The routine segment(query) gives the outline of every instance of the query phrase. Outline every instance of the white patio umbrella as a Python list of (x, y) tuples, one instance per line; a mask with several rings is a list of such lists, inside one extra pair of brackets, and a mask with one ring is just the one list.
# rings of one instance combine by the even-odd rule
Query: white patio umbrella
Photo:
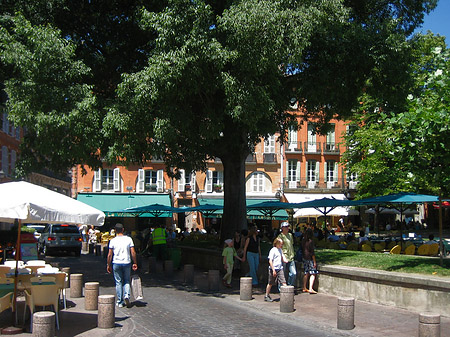
[(20, 182), (12, 182), (0, 184), (0, 222), (14, 223), (17, 219), (19, 225), (16, 252), (16, 266), (15, 270), (16, 276), (14, 295), (17, 293), (17, 268), (20, 249), (20, 236), (22, 223), (60, 223), (83, 224), (101, 226), (104, 224), (105, 214), (101, 211), (81, 202), (43, 187), (22, 181)]

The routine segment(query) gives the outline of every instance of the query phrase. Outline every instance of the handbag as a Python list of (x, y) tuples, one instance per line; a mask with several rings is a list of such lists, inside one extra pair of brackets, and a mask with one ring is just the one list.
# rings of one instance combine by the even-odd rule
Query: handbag
[(134, 275), (131, 275), (131, 291), (133, 296), (135, 300), (141, 300), (144, 298), (142, 288), (141, 281), (140, 277), (136, 274), (132, 274)]

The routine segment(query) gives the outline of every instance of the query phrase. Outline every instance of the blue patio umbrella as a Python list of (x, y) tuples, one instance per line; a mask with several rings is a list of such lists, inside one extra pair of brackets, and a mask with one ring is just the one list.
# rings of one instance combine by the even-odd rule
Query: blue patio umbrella
[(120, 213), (128, 213), (132, 214), (136, 216), (139, 216), (143, 214), (150, 214), (154, 216), (155, 217), (160, 217), (164, 214), (166, 217), (171, 215), (173, 212), (177, 212), (179, 208), (176, 208), (169, 206), (159, 204), (155, 203), (157, 204), (153, 204), (142, 206), (127, 208), (117, 212)]
[(179, 212), (195, 212), (197, 211), (203, 213), (204, 216), (209, 216), (213, 214), (218, 211), (223, 210), (223, 205), (215, 204), (210, 204), (206, 203), (198, 206), (192, 207), (187, 207), (179, 208)]
[(292, 209), (294, 208), (292, 203), (277, 201), (266, 201), (262, 202), (247, 206), (247, 211), (254, 210), (261, 212), (264, 216), (273, 217), (275, 213), (281, 210)]

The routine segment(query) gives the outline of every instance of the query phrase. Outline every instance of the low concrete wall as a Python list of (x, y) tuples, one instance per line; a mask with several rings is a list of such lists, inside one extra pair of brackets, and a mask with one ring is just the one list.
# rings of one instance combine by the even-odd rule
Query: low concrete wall
[[(349, 267), (329, 265), (320, 265), (319, 269), (318, 286), (319, 292), (340, 296), (353, 297), (359, 300), (407, 309), (418, 313), (429, 312), (450, 317), (450, 278), (443, 278), (413, 274), (400, 273)], [(207, 270), (214, 269), (223, 270), (221, 251), (188, 247), (182, 247), (182, 264), (194, 264), (196, 268)], [(268, 266), (267, 259), (263, 258), (260, 264), (258, 272), (260, 284), (267, 283), (267, 270)], [(298, 266), (297, 287), (301, 287), (303, 274), (301, 266)], [(244, 263), (241, 268), (241, 277), (248, 272), (248, 264)]]
[(356, 299), (379, 304), (394, 306), (410, 310), (416, 312), (430, 312), (450, 317), (450, 279), (413, 274), (380, 271), (376, 270), (329, 265), (318, 266), (320, 271), (319, 278), (319, 291), (339, 296), (350, 296)]

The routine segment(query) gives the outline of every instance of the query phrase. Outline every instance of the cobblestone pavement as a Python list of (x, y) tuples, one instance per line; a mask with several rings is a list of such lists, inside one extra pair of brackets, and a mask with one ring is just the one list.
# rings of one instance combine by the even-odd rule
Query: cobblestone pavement
[[(280, 313), (279, 294), (273, 294), (274, 303), (263, 302), (264, 292), (262, 287), (253, 289), (253, 299), (249, 301), (239, 301), (239, 278), (234, 278), (232, 290), (221, 287), (219, 292), (208, 292), (207, 273), (196, 270), (194, 285), (187, 285), (182, 282), (183, 274), (179, 271), (169, 278), (165, 277), (160, 265), (155, 273), (149, 274), (147, 268), (147, 260), (139, 262), (144, 295), (144, 300), (134, 302), (131, 308), (116, 308), (116, 327), (112, 329), (97, 329), (97, 311), (84, 311), (84, 298), (72, 299), (67, 289), (69, 308), (60, 311), (61, 330), (56, 332), (59, 337), (83, 336), (96, 337), (123, 336), (283, 336), (289, 335), (302, 336), (359, 336), (364, 337), (394, 335), (398, 337), (418, 336), (418, 314), (397, 308), (356, 301), (355, 308), (355, 329), (348, 331), (337, 329), (337, 297), (324, 294), (313, 295), (303, 294), (295, 295), (295, 311), (291, 313)], [(48, 262), (57, 262), (62, 267), (71, 267), (71, 273), (82, 273), (85, 282), (100, 281), (100, 294), (115, 294), (114, 284), (112, 275), (106, 273), (106, 259), (92, 255), (83, 255), (79, 258), (58, 256), (47, 258)], [(441, 317), (441, 326), (442, 336), (450, 330), (450, 318)], [(4, 327), (10, 321), (11, 315), (5, 312), (0, 315), (0, 327)], [(18, 336), (30, 336), (30, 333), (23, 333)], [(22, 312), (19, 306), (19, 317)]]

